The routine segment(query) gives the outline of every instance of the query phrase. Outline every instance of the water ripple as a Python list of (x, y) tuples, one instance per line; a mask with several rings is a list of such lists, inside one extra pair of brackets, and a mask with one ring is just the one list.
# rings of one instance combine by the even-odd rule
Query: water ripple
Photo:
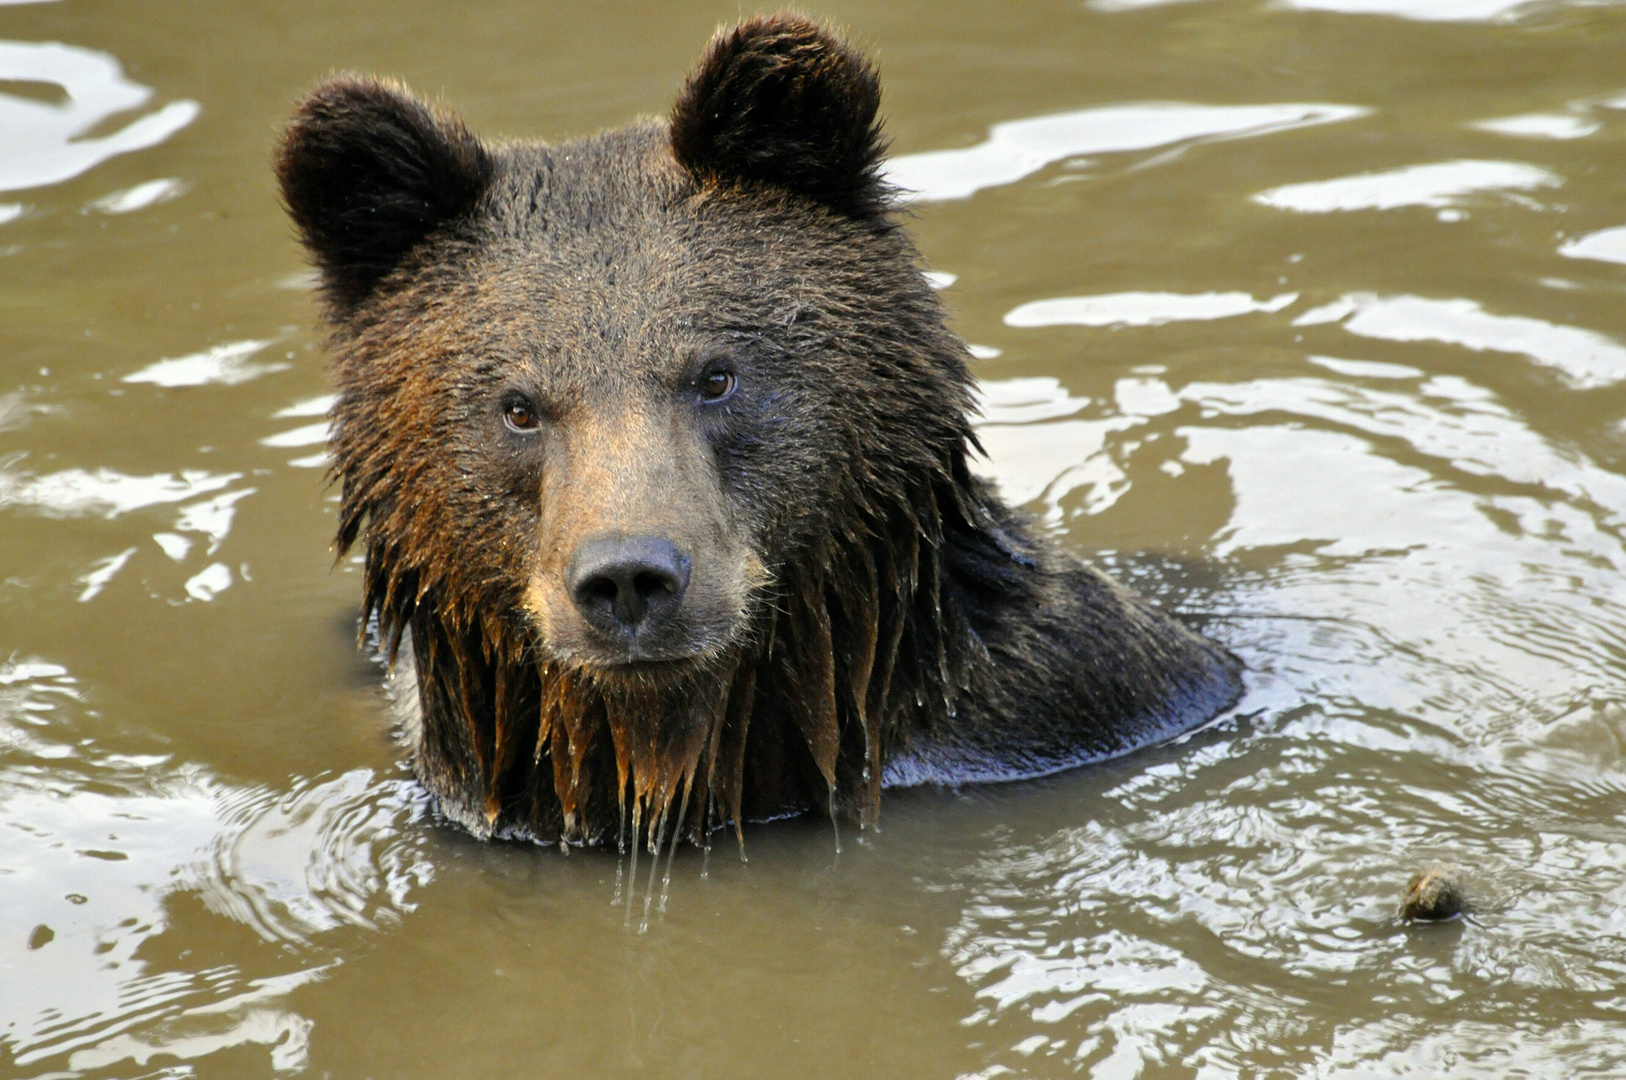
[[(97, 1070), (128, 1059), (142, 1066), (157, 1053), (188, 1058), (251, 1042), (269, 1047), (275, 1069), (300, 1066), (310, 1022), (280, 1004), (297, 987), (324, 977), (330, 966), (327, 938), (344, 927), (365, 932), (396, 922), (414, 906), (410, 895), (432, 877), (413, 828), (427, 813), (420, 791), (403, 779), (380, 779), (364, 768), (325, 780), (296, 782), (287, 793), (234, 785), (194, 768), (177, 768), (163, 759), (65, 747), (55, 735), (76, 723), (62, 712), (84, 708), (78, 684), (62, 665), (29, 658), (0, 666), (0, 822), (0, 908), (11, 939), (0, 946), (0, 1058), (31, 1074), (54, 1065)], [(189, 936), (196, 918), (181, 901), (247, 928), (266, 941), (295, 947), (205, 967), (186, 961), (190, 951), (165, 944), (172, 935)]]

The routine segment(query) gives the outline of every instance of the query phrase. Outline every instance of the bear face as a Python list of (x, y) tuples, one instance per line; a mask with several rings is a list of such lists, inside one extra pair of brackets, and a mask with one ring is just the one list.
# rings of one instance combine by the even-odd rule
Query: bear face
[(880, 179), (879, 83), (871, 65), (829, 32), (794, 15), (754, 19), (716, 37), (665, 123), (644, 122), (569, 143), (486, 145), (397, 85), (349, 75), (325, 82), (302, 102), (277, 154), (283, 196), (322, 274), (338, 390), (330, 448), (343, 483), (338, 548), (366, 539), (365, 603), (393, 655), (406, 636), (417, 689), (416, 767), (447, 813), (478, 833), (590, 842), (664, 832), (668, 810), (698, 806), (688, 834), (821, 805), (873, 821), (883, 780), (1010, 778), (1114, 753), (1206, 719), (1236, 695), (1233, 664), (1221, 653), (1037, 540), (969, 469), (971, 392), (964, 345), (951, 333)]
[[(646, 123), (566, 146), (482, 147), (452, 118), (433, 113), (399, 89), (370, 79), (335, 79), (309, 97), (285, 142), (279, 164), (288, 201), (323, 269), (330, 310), (349, 346), (339, 364), (336, 454), (342, 473), (370, 489), (349, 502), (381, 523), (392, 491), (436, 492), (443, 505), (410, 507), (429, 549), (464, 546), (459, 537), (490, 537), (459, 553), (457, 565), (420, 569), (462, 589), (497, 588), (487, 604), (526, 614), (546, 653), (596, 669), (638, 665), (641, 678), (661, 678), (660, 666), (711, 663), (752, 632), (753, 597), (779, 573), (762, 558), (796, 559), (825, 527), (821, 508), (852, 498), (867, 464), (910, 456), (929, 469), (959, 447), (970, 402), (963, 357), (905, 239), (891, 227), (879, 178), (875, 75), (862, 60), (806, 23), (784, 19), (752, 25), (717, 43), (678, 104), (671, 129)], [(923, 341), (876, 340), (900, 324), (936, 330)], [(744, 114), (751, 126), (719, 123)]]

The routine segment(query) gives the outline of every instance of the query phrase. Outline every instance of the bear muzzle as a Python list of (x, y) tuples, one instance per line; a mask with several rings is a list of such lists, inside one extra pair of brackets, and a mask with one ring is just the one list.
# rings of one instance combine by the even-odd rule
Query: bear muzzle
[(668, 641), (689, 584), (691, 560), (668, 539), (661, 536), (595, 537), (578, 545), (565, 572), (565, 587), (577, 611), (592, 629), (609, 642), (623, 645), (630, 660), (659, 659), (681, 642)]
[(652, 532), (630, 535), (618, 531), (592, 534), (572, 547), (562, 564), (534, 579), (526, 604), (538, 626), (543, 650), (569, 665), (607, 673), (635, 674), (639, 679), (660, 678), (663, 668), (675, 675), (694, 664), (708, 665), (738, 642), (747, 587), (738, 573), (727, 570), (735, 560), (705, 543), (683, 544), (682, 540)]
[(569, 667), (644, 680), (675, 675), (688, 663), (708, 664), (722, 659), (739, 642), (761, 567), (747, 536), (734, 521), (708, 445), (692, 420), (693, 407), (678, 408), (667, 401), (623, 400), (601, 386), (599, 397), (581, 400), (545, 432), (548, 467), (542, 472), (535, 556), (524, 604), (535, 626), (541, 652)]

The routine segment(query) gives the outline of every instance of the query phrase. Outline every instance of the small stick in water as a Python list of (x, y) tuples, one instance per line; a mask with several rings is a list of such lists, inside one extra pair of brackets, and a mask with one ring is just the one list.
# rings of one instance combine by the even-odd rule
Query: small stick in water
[(1452, 919), (1470, 910), (1459, 867), (1436, 864), (1414, 875), (1409, 882), (1399, 912), (1400, 918), (1406, 921), (1442, 921)]

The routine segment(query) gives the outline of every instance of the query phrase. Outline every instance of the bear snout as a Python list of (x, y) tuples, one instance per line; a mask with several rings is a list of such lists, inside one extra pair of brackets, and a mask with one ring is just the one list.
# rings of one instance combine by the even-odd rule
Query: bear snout
[(671, 643), (660, 640), (669, 634), (687, 589), (690, 575), (690, 559), (667, 538), (658, 536), (602, 537), (586, 540), (575, 549), (565, 573), (566, 589), (578, 612), (589, 625), (611, 642), (625, 645), (631, 659), (641, 659), (640, 652), (667, 652)]

